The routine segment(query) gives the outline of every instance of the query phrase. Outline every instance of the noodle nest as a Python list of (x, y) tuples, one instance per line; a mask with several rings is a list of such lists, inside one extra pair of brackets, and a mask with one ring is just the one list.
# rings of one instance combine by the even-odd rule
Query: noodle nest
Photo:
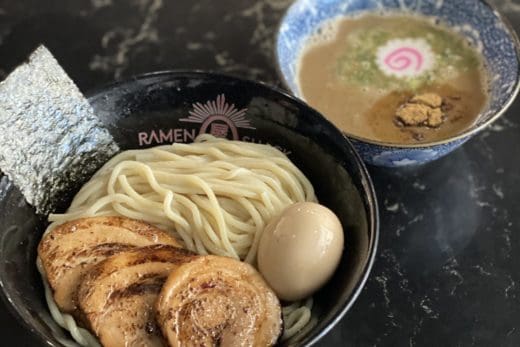
[[(259, 240), (266, 225), (286, 207), (297, 202), (316, 201), (312, 185), (300, 170), (280, 151), (272, 146), (221, 139), (208, 135), (199, 135), (193, 144), (177, 144), (121, 152), (104, 165), (76, 195), (66, 213), (49, 215), (51, 223), (46, 232), (67, 221), (85, 217), (106, 216), (122, 216), (148, 222), (169, 232), (188, 249), (202, 255), (211, 254), (236, 258), (255, 265)], [(282, 339), (288, 339), (304, 328), (308, 329), (311, 321), (312, 298), (304, 301), (291, 303), (283, 308), (284, 328)], [(73, 338), (82, 346), (100, 346), (95, 338), (86, 330), (77, 326), (72, 316), (59, 312), (48, 286), (45, 282), (46, 297), (52, 316), (60, 326), (70, 331)], [(38, 267), (45, 281), (43, 270), (38, 261)]]

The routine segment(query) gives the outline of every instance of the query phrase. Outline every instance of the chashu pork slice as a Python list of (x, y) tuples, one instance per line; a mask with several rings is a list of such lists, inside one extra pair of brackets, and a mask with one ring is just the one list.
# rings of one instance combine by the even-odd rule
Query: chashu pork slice
[(164, 244), (181, 247), (176, 240), (166, 232), (162, 230), (143, 222), (123, 217), (92, 217), (74, 220), (58, 226), (43, 237), (38, 248), (38, 254), (49, 284), (53, 292), (54, 300), (62, 312), (74, 313), (77, 305), (74, 301), (74, 295), (82, 275), (94, 265), (112, 255), (136, 247), (158, 244)]
[(170, 347), (197, 346), (246, 347), (257, 346), (267, 347), (275, 345), (282, 331), (282, 316), (279, 300), (260, 274), (250, 265), (228, 257), (210, 256), (202, 256), (181, 265), (172, 272), (163, 287), (156, 304), (156, 319), (166, 341)]
[(182, 249), (164, 245), (155, 245), (122, 252), (108, 258), (91, 269), (85, 276), (78, 290), (77, 295), (81, 317), (86, 326), (97, 336), (104, 347), (144, 346), (149, 347), (164, 346), (160, 330), (156, 326), (154, 306), (160, 291), (168, 275), (181, 264), (197, 257), (192, 253)]

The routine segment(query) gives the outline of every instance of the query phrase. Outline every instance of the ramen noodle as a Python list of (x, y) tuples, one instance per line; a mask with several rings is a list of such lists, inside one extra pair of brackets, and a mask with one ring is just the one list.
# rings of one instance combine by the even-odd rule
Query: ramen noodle
[[(67, 221), (85, 217), (120, 216), (145, 221), (171, 233), (187, 249), (202, 255), (211, 254), (239, 259), (255, 265), (259, 240), (267, 223), (289, 205), (299, 202), (316, 200), (312, 185), (300, 170), (280, 151), (268, 145), (229, 141), (208, 135), (200, 135), (193, 144), (176, 144), (145, 149), (124, 151), (107, 162), (75, 196), (68, 210), (63, 214), (52, 214), (48, 217), (51, 222), (46, 233)], [(300, 302), (290, 303), (283, 308), (284, 330), (282, 338), (287, 339), (308, 326), (311, 319), (312, 298)], [(73, 338), (83, 346), (100, 346), (95, 338), (86, 330), (78, 326), (71, 315), (60, 312), (46, 283), (46, 298), (52, 315), (59, 325), (70, 331)], [(43, 275), (43, 268), (39, 262), (39, 268)]]

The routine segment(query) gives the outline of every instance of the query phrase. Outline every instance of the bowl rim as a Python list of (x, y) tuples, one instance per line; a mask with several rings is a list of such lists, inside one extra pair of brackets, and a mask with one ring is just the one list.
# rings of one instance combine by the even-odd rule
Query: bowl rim
[[(351, 149), (356, 163), (360, 170), (362, 188), (365, 192), (360, 192), (360, 196), (365, 196), (368, 210), (366, 214), (368, 231), (371, 237), (368, 241), (367, 260), (359, 279), (353, 288), (351, 294), (341, 305), (337, 314), (325, 321), (325, 327), (302, 342), (301, 347), (309, 347), (314, 345), (335, 327), (357, 300), (366, 284), (376, 259), (380, 236), (380, 220), (377, 196), (371, 177), (365, 164), (351, 142), (343, 136), (340, 130), (318, 112), (310, 107), (306, 103), (282, 89), (264, 82), (251, 80), (231, 74), (210, 71), (181, 69), (164, 70), (133, 75), (127, 78), (107, 83), (89, 90), (84, 95), (89, 101), (117, 87), (155, 77), (166, 76), (173, 78), (183, 76), (223, 78), (253, 85), (258, 85), (265, 89), (273, 91), (291, 102), (308, 109), (322, 120), (325, 124), (338, 132), (338, 144)], [(0, 295), (9, 310), (30, 333), (48, 346), (56, 346), (43, 332), (31, 325), (13, 303), (12, 296), (5, 291), (5, 284), (0, 276)]]
[[(396, 143), (384, 141), (380, 141), (352, 134), (340, 129), (345, 138), (352, 139), (359, 142), (390, 148), (417, 149), (424, 149), (447, 144), (470, 137), (478, 133), (501, 117), (510, 107), (516, 98), (520, 90), (520, 40), (514, 28), (510, 22), (498, 9), (495, 5), (490, 3), (486, 0), (475, 0), (489, 7), (491, 11), (505, 27), (505, 30), (513, 42), (518, 63), (516, 77), (515, 86), (509, 97), (495, 114), (487, 120), (475, 127), (471, 127), (459, 134), (454, 135), (442, 140), (433, 141), (414, 144)], [(278, 43), (280, 42), (281, 28), (285, 23), (291, 9), (303, 0), (296, 0), (287, 8), (279, 22), (276, 31), (274, 51), (276, 71), (282, 83), (283, 87), (297, 98), (306, 102), (303, 96), (299, 96), (292, 89), (285, 75), (282, 71), (280, 64), (280, 58), (278, 52)], [(414, 12), (404, 10), (403, 12)], [(367, 13), (372, 11), (368, 10)]]

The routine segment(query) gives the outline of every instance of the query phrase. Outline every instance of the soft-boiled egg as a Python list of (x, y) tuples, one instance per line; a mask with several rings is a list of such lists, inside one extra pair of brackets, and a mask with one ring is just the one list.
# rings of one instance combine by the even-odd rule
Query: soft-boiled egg
[(260, 240), (257, 257), (259, 270), (265, 279), (281, 300), (292, 301), (302, 299), (309, 296), (323, 285), (331, 277), (339, 263), (343, 249), (344, 239), (343, 228), (337, 216), (328, 208), (317, 203), (303, 202), (291, 205), (267, 225)]

